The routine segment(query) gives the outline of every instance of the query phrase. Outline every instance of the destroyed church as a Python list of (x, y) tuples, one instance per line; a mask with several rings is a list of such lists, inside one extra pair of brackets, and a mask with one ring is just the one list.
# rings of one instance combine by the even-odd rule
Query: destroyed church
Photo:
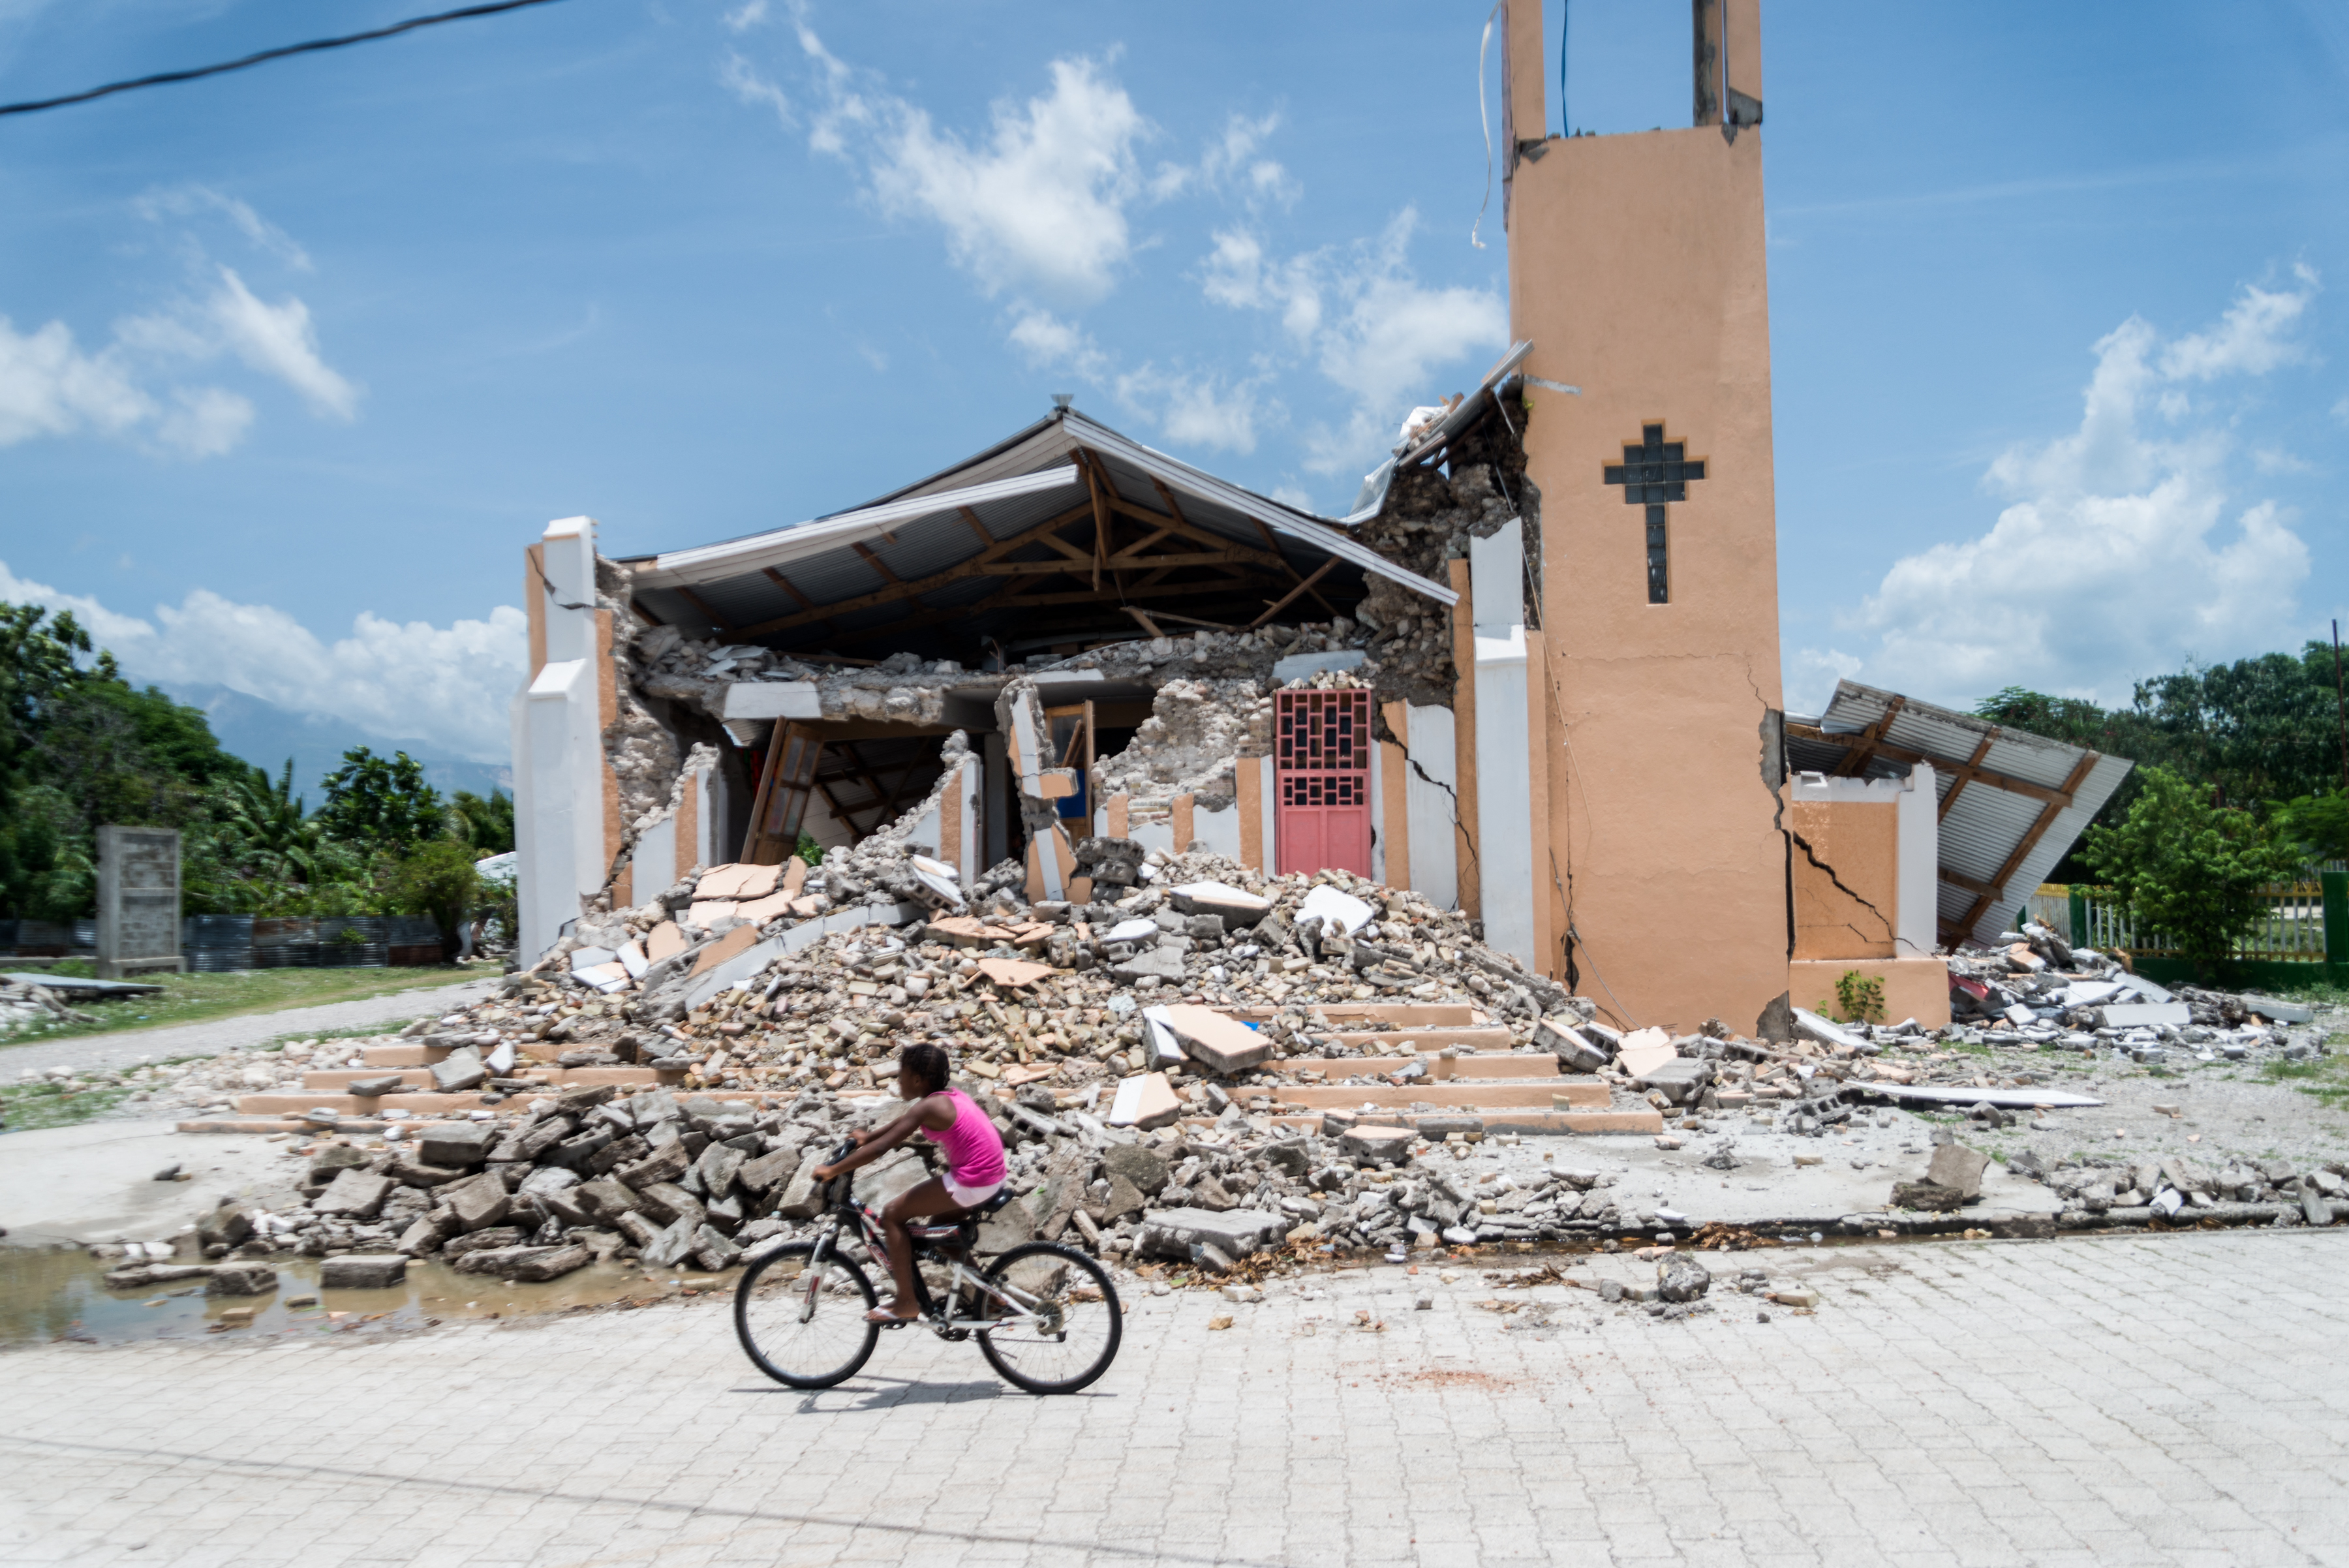
[[(513, 711), (523, 962), (712, 867), (792, 867), (722, 915), (742, 941), (820, 933), (849, 911), (970, 907), (999, 894), (1115, 924), (1114, 901), (1165, 856), (1201, 850), (1259, 877), (1341, 871), (1466, 918), (1489, 949), (1581, 998), (1614, 1026), (1761, 1030), (1857, 971), (1879, 984), (1889, 1017), (1950, 1022), (1948, 950), (1999, 935), (2130, 764), (1846, 681), (1821, 715), (1787, 715), (1782, 701), (1756, 0), (1696, 0), (1693, 129), (1578, 138), (1546, 133), (1540, 6), (1506, 7), (1503, 179), (1513, 346), (1472, 390), (1413, 410), (1346, 516), (1313, 515), (1151, 449), (1067, 404), (968, 459), (843, 513), (738, 539), (624, 558), (600, 554), (592, 518), (556, 521), (525, 551), (530, 678)], [(825, 851), (815, 877), (796, 853), (807, 839)]]

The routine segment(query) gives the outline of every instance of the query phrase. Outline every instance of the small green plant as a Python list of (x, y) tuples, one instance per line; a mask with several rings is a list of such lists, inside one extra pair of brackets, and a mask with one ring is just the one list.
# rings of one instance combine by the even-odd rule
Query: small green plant
[(1837, 981), (1836, 986), (1839, 1018), (1841, 1022), (1879, 1023), (1886, 1022), (1882, 984), (1879, 979), (1848, 970)]
[(812, 867), (820, 866), (823, 860), (824, 850), (809, 833), (801, 832), (793, 851), (794, 855)]

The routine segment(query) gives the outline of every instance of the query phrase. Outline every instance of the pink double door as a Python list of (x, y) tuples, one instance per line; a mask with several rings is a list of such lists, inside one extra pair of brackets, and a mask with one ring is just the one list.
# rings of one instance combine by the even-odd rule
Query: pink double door
[(1276, 693), (1276, 867), (1280, 874), (1341, 868), (1367, 877), (1371, 872), (1371, 691), (1365, 689), (1281, 691)]

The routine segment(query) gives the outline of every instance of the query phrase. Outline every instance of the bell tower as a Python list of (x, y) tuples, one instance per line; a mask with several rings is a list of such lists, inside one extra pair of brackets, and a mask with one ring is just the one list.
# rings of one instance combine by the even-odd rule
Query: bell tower
[(1510, 0), (1506, 35), (1509, 171), (1505, 183), (1512, 336), (1529, 341), (1527, 474), (1540, 493), (1541, 656), (1528, 677), (1546, 685), (1547, 860), (1536, 877), (1549, 897), (1543, 964), (1620, 1023), (1692, 1029), (1709, 1016), (1750, 1033), (1764, 1008), (1787, 989), (1790, 954), (1787, 851), (1780, 817), (1780, 671), (1764, 189), (1759, 0), (1692, 0), (1693, 126), (1637, 133), (1551, 137), (1545, 133), (1546, 43), (1540, 0)]

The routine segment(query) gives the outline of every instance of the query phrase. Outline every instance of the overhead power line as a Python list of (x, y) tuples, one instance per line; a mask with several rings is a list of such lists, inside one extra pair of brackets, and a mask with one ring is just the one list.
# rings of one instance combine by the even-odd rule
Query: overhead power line
[(74, 94), (43, 100), (0, 104), (0, 116), (27, 113), (84, 102), (129, 90), (191, 80), (243, 69), (281, 57), (332, 49), (388, 37), (423, 27), (547, 4), (555, 0), (494, 0), (489, 3), (411, 19), (375, 30), (269, 49), (232, 61), (113, 83)]

